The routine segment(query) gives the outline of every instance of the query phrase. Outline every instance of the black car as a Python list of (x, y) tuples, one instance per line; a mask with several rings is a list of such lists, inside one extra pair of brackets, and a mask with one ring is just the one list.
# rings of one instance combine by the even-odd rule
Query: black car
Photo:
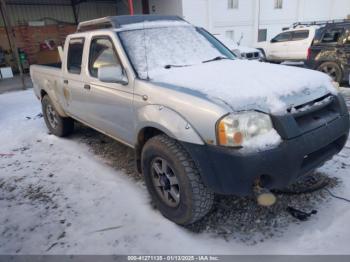
[(306, 63), (306, 67), (318, 70), (328, 74), (335, 81), (339, 83), (349, 81), (350, 65), (350, 20), (346, 20), (342, 22), (328, 23), (317, 30), (315, 37), (308, 51), (308, 57)]

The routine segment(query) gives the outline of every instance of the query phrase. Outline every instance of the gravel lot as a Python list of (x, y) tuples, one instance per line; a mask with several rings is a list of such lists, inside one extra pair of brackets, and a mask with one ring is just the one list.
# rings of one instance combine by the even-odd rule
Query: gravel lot
[[(300, 245), (304, 248), (304, 243), (321, 247), (326, 244), (314, 242), (319, 238), (319, 228), (325, 227), (334, 238), (330, 239), (328, 245), (345, 252), (344, 243), (334, 241), (340, 236), (343, 240), (342, 229), (338, 225), (345, 217), (334, 220), (334, 215), (329, 210), (334, 208), (339, 215), (349, 209), (346, 202), (332, 198), (326, 189), (343, 197), (349, 187), (349, 179), (344, 182), (350, 167), (350, 151), (349, 142), (342, 152), (312, 175), (318, 181), (329, 176), (329, 183), (326, 188), (311, 193), (294, 195), (278, 194), (278, 203), (270, 208), (258, 207), (253, 198), (239, 198), (231, 196), (216, 196), (216, 206), (206, 218), (184, 229), (166, 221), (154, 210), (151, 216), (147, 215), (152, 206), (147, 195), (142, 177), (134, 171), (133, 151), (117, 142), (85, 126), (78, 125), (74, 134), (68, 139), (60, 139), (50, 135), (40, 134), (36, 135), (32, 132), (46, 132), (38, 105), (21, 105), (21, 110), (5, 113), (3, 119), (16, 113), (16, 117), (5, 124), (14, 127), (0, 130), (6, 146), (0, 153), (0, 210), (4, 210), (0, 215), (0, 253), (95, 253), (94, 248), (100, 253), (110, 253), (114, 250), (131, 251), (138, 253), (157, 252), (162, 253), (161, 244), (167, 241), (178, 241), (176, 246), (166, 251), (180, 252), (178, 250), (207, 250), (205, 244), (209, 235), (210, 247), (221, 246), (223, 242), (229, 244), (225, 247), (226, 253), (235, 245), (251, 254), (250, 246), (257, 252), (273, 252), (270, 248), (284, 242), (295, 232), (300, 238), (291, 239), (297, 243), (293, 248), (288, 244), (282, 249), (290, 250)], [(122, 212), (134, 223), (135, 216), (145, 221), (143, 226), (132, 234), (130, 230), (121, 237), (106, 236), (106, 231), (117, 230), (121, 226), (114, 224), (109, 228), (102, 221), (107, 220), (110, 224), (113, 219), (120, 219)], [(113, 199), (112, 192), (123, 191), (124, 186), (118, 189), (118, 184), (123, 185), (125, 179), (137, 186), (131, 202), (145, 201), (144, 207), (137, 206), (143, 211), (128, 210), (130, 203), (123, 199)], [(294, 217), (286, 210), (289, 206), (306, 212), (317, 211), (306, 223)], [(145, 245), (149, 241), (139, 237), (146, 228), (152, 236), (152, 241), (159, 241), (159, 247), (143, 249), (136, 243)], [(164, 233), (164, 228), (177, 235), (175, 240), (161, 237)], [(93, 173), (113, 173), (117, 178), (106, 178), (111, 181), (104, 181), (100, 174), (92, 175)], [(12, 132), (19, 129), (24, 130), (17, 139)], [(312, 232), (311, 241), (303, 234), (303, 230)], [(350, 90), (344, 90), (348, 103), (350, 107)], [(193, 247), (188, 245), (188, 236), (194, 237)], [(112, 171), (96, 166), (95, 162), (101, 163)], [(83, 153), (86, 146), (90, 152), (89, 159)], [(338, 233), (334, 233), (331, 224), (332, 220)], [(153, 230), (147, 228), (150, 223), (155, 223)], [(312, 252), (313, 248), (309, 246), (304, 253)], [(119, 209), (108, 214), (105, 210)], [(296, 185), (293, 189), (300, 189), (303, 185)], [(213, 248), (212, 253), (219, 253), (218, 249)], [(98, 235), (88, 235), (92, 232), (99, 232)], [(133, 212), (143, 212), (141, 216)], [(71, 170), (73, 164), (76, 170)], [(345, 233), (350, 231), (345, 227)], [(72, 173), (66, 175), (67, 170)]]
[[(308, 212), (319, 209), (321, 205), (330, 200), (330, 194), (324, 190), (320, 190), (311, 193), (294, 195), (278, 194), (278, 201), (274, 206), (267, 208), (257, 205), (254, 199), (249, 197), (243, 198), (232, 196), (216, 196), (216, 206), (209, 215), (200, 221), (186, 228), (191, 231), (197, 233), (208, 233), (215, 237), (223, 238), (228, 241), (232, 239), (236, 239), (249, 245), (253, 245), (257, 243), (273, 237), (282, 237), (283, 233), (290, 224), (298, 224), (303, 222), (292, 216), (286, 209), (289, 206)], [(134, 170), (134, 158), (133, 151), (127, 147), (85, 126), (79, 125), (72, 138), (88, 145), (91, 151), (102, 159), (107, 164), (115, 169), (124, 171), (124, 174), (143, 184), (143, 178)], [(329, 178), (320, 171), (310, 175), (317, 180), (328, 178), (330, 183), (326, 188), (330, 189), (334, 187), (341, 186), (341, 181), (334, 177)], [(292, 188), (296, 190), (304, 188), (303, 185), (297, 185)], [(347, 165), (341, 164), (339, 168), (347, 168)], [(348, 149), (348, 153), (350, 156), (350, 150)]]
[[(193, 232), (209, 233), (215, 237), (225, 238), (225, 240), (236, 239), (250, 245), (256, 244), (258, 241), (262, 242), (270, 238), (281, 236), (287, 227), (291, 224), (298, 224), (303, 222), (292, 216), (287, 210), (288, 206), (307, 212), (317, 209), (332, 198), (328, 192), (323, 189), (310, 193), (293, 195), (283, 194), (278, 194), (278, 199), (277, 204), (269, 208), (259, 207), (253, 198), (242, 198), (231, 196), (216, 196), (216, 206), (209, 215), (200, 221), (186, 228)], [(133, 151), (127, 147), (104, 135), (90, 128), (78, 124), (76, 130), (72, 138), (89, 146), (91, 151), (98, 156), (108, 165), (117, 170), (122, 170), (125, 174), (142, 183), (144, 179), (134, 170), (134, 158)], [(322, 170), (318, 170), (310, 176), (317, 181), (327, 179), (329, 184), (324, 189), (331, 189), (335, 187), (341, 187), (341, 182), (335, 177), (329, 177), (322, 172)], [(344, 94), (350, 108), (350, 91), (344, 88)], [(291, 188), (296, 191), (305, 188), (301, 180), (301, 182)], [(340, 162), (336, 168), (344, 169), (349, 168), (348, 163)], [(350, 148), (345, 148), (342, 154), (350, 155)]]

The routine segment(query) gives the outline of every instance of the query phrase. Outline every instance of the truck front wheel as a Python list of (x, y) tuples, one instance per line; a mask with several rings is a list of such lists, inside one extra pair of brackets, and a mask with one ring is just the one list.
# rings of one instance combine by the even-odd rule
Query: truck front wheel
[(42, 110), (45, 122), (47, 127), (51, 133), (57, 136), (62, 137), (69, 135), (73, 130), (74, 128), (74, 120), (68, 117), (66, 118), (60, 116), (54, 107), (54, 106), (51, 100), (48, 95), (45, 95), (42, 99)]
[(148, 140), (143, 149), (142, 154), (142, 171), (145, 177), (146, 184), (153, 201), (162, 214), (169, 219), (177, 224), (186, 225), (193, 223), (207, 214), (213, 206), (214, 198), (214, 193), (210, 191), (202, 181), (199, 172), (189, 154), (184, 149), (179, 142), (164, 135), (159, 135)]

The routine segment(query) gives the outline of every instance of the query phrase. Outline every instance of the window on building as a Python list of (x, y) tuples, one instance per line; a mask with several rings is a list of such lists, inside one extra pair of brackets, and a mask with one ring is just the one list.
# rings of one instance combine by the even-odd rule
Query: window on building
[(283, 7), (283, 0), (275, 0), (274, 3), (274, 8), (277, 9), (282, 9)]
[(267, 40), (267, 29), (259, 29), (258, 34), (258, 42), (263, 42)]
[(116, 66), (120, 65), (120, 63), (117, 55), (113, 47), (113, 43), (111, 41), (108, 37), (105, 37), (101, 38), (97, 38), (92, 40), (90, 48), (89, 65), (89, 71), (92, 77), (97, 77), (98, 73), (98, 68), (102, 67), (103, 66)]
[(303, 40), (308, 38), (309, 36), (309, 30), (300, 30), (298, 31), (294, 31), (293, 34), (292, 40), (296, 40), (295, 41), (299, 40)]
[(232, 40), (234, 40), (234, 30), (230, 30), (226, 31), (225, 36), (226, 34), (226, 37)]
[(228, 9), (238, 9), (239, 5), (239, 0), (228, 0)]
[(75, 38), (70, 40), (68, 50), (67, 69), (69, 73), (76, 74), (80, 74), (81, 72), (81, 68), (83, 52), (84, 43), (84, 39), (82, 38)]
[(321, 41), (323, 43), (337, 43), (340, 37), (341, 36), (342, 36), (344, 29), (342, 28), (334, 28), (332, 29), (328, 29), (324, 34)]

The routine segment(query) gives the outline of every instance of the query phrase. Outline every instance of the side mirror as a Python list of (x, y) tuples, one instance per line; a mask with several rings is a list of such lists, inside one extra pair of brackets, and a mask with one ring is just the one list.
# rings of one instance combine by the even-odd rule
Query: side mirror
[(102, 82), (115, 83), (119, 83), (124, 85), (128, 84), (128, 80), (124, 72), (123, 68), (119, 65), (117, 66), (103, 66), (99, 68), (98, 69), (98, 79)]
[(270, 42), (272, 43), (276, 43), (277, 42), (273, 37), (273, 40), (272, 38)]

